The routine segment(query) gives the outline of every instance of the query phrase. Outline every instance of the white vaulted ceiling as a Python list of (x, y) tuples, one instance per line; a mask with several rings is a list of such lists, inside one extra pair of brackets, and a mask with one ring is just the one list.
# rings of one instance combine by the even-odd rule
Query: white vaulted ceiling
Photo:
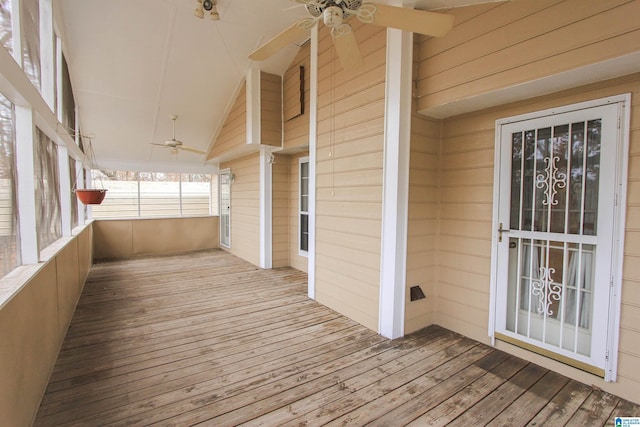
[[(100, 168), (157, 171), (197, 171), (206, 169), (205, 156), (182, 151), (176, 155), (167, 149), (150, 145), (171, 138), (171, 115), (177, 113), (176, 138), (197, 149), (207, 151), (222, 123), (228, 106), (251, 64), (248, 55), (258, 46), (298, 19), (307, 16), (304, 8), (289, 0), (218, 0), (219, 21), (194, 17), (195, 0), (60, 0), (55, 3), (56, 24), (69, 66), (83, 134), (94, 135), (92, 145)], [(295, 44), (259, 66), (272, 73), (282, 74), (297, 50)], [(485, 2), (480, 0), (415, 0), (404, 3), (422, 9), (438, 9)]]

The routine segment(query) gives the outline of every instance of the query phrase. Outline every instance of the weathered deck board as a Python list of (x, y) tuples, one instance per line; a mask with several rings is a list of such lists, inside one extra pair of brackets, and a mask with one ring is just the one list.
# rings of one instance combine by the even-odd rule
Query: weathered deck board
[(596, 390), (436, 326), (392, 342), (306, 298), (306, 275), (293, 269), (261, 270), (221, 250), (177, 256), (130, 260), (96, 265), (92, 269), (39, 411), (35, 426), (63, 426), (212, 425), (288, 426), (303, 425), (461, 425), (611, 425), (613, 415), (640, 415), (640, 406)]

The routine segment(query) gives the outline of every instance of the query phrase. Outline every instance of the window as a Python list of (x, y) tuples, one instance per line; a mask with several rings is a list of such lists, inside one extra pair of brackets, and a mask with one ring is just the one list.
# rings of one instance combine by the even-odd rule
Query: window
[(20, 12), (21, 24), (23, 68), (24, 72), (39, 91), (41, 87), (40, 48), (40, 19), (39, 0), (20, 0), (21, 9)]
[(58, 156), (57, 147), (50, 138), (37, 128), (37, 133), (34, 152), (35, 162), (35, 186), (36, 208), (36, 223), (38, 238), (38, 246), (40, 251), (62, 236), (61, 212), (59, 179)]
[(299, 251), (301, 255), (305, 255), (308, 253), (309, 233), (309, 215), (308, 211), (309, 201), (309, 162), (308, 157), (300, 158), (299, 165), (300, 190), (299, 207)]
[(0, 0), (0, 41), (5, 48), (11, 53), (13, 53), (13, 44), (12, 21), (12, 13), (11, 6), (12, 0)]
[(71, 134), (75, 130), (76, 126), (75, 113), (75, 102), (66, 58), (62, 52), (61, 54), (61, 86), (60, 90), (62, 99), (61, 118), (62, 124), (68, 129)]
[(108, 190), (106, 198), (101, 205), (94, 205), (92, 209), (93, 218), (156, 217), (203, 216), (217, 213), (217, 202), (211, 202), (217, 199), (217, 185), (212, 185), (212, 176), (208, 174), (190, 174), (168, 173), (92, 170), (92, 178), (94, 183), (93, 188), (104, 188)]
[(218, 210), (213, 208), (211, 201), (215, 200), (211, 196), (211, 191), (214, 186), (212, 180), (213, 176), (206, 174), (181, 174), (181, 216), (189, 216), (208, 215)]
[(0, 278), (18, 266), (20, 262), (19, 257), (17, 235), (17, 208), (15, 188), (16, 174), (14, 149), (15, 143), (13, 111), (13, 105), (4, 96), (0, 95), (0, 260)]
[(136, 172), (92, 170), (91, 175), (94, 188), (104, 188), (108, 190), (107, 195), (101, 205), (92, 205), (92, 217), (94, 218), (139, 217), (138, 196), (138, 177)]
[(71, 228), (73, 229), (79, 225), (78, 206), (78, 200), (73, 192), (76, 184), (76, 182), (79, 178), (77, 174), (76, 165), (76, 160), (70, 157), (69, 160), (70, 193), (67, 197), (71, 197)]
[(157, 217), (180, 216), (180, 174), (175, 174), (157, 173), (139, 172), (140, 198), (140, 215), (144, 217)]

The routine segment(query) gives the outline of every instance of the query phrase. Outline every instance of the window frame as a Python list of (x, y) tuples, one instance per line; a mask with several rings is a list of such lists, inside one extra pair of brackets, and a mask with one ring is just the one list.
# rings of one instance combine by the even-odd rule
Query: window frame
[[(304, 257), (308, 257), (309, 239), (310, 232), (309, 231), (309, 197), (310, 193), (309, 188), (310, 181), (309, 170), (309, 156), (299, 158), (298, 164), (298, 236), (298, 254)], [(307, 197), (307, 209), (305, 212), (302, 208), (303, 186), (303, 165), (307, 164), (307, 174), (306, 178), (307, 182), (307, 191), (305, 196)], [(307, 219), (307, 248), (306, 250), (302, 248), (302, 220), (303, 214)]]

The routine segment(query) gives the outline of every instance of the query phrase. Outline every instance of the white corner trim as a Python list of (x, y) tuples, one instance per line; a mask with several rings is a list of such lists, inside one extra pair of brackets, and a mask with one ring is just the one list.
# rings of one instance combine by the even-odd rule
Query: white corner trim
[(261, 148), (259, 159), (260, 165), (260, 187), (259, 191), (260, 197), (260, 237), (259, 241), (260, 247), (260, 267), (264, 269), (272, 269), (272, 163), (269, 161), (270, 155), (267, 148)]
[(254, 68), (250, 68), (247, 73), (246, 80), (246, 144), (261, 144), (261, 70)]
[(379, 311), (379, 333), (385, 337), (393, 339), (404, 335), (405, 301), (407, 247), (410, 138), (412, 106), (413, 34), (394, 29), (387, 29), (387, 56), (385, 108), (384, 154), (381, 263)]
[(625, 232), (628, 182), (628, 174), (629, 152), (631, 125), (631, 94), (629, 93), (608, 99), (612, 102), (618, 101), (619, 133), (618, 138), (620, 143), (618, 145), (617, 159), (618, 164), (616, 178), (616, 195), (617, 201), (614, 234), (618, 239), (613, 245), (612, 263), (613, 279), (612, 295), (610, 295), (608, 346), (610, 353), (605, 370), (605, 381), (615, 382), (617, 378), (621, 319), (622, 291), (622, 282)]
[(316, 165), (318, 130), (317, 118), (318, 114), (318, 27), (316, 24), (311, 31), (310, 60), (310, 83), (309, 130), (309, 220), (308, 266), (308, 298), (316, 300), (316, 243), (315, 239), (316, 223)]

